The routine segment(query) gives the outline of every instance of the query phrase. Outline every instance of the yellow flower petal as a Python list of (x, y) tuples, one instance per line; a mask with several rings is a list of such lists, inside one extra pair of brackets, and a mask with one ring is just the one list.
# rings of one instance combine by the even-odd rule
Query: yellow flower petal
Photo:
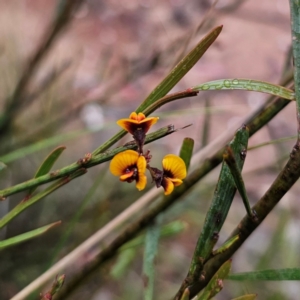
[(129, 117), (129, 119), (136, 120), (137, 120), (138, 116), (136, 112), (132, 112)]
[(127, 169), (131, 166), (136, 165), (139, 157), (139, 155), (136, 151), (130, 150), (126, 150), (126, 151), (119, 153), (116, 155), (114, 157), (111, 161), (110, 166), (110, 170), (112, 174), (116, 176), (120, 176), (125, 174)]
[[(186, 167), (184, 162), (180, 157), (173, 154), (169, 154), (165, 156), (162, 162), (163, 168), (168, 174), (167, 178), (168, 177), (171, 178), (184, 179), (186, 176)], [(169, 175), (171, 174), (172, 176)]]
[(127, 119), (121, 119), (117, 121), (117, 124), (125, 130), (132, 134), (134, 134), (134, 132), (135, 128), (139, 126), (139, 122), (135, 120)]
[(162, 182), (162, 185), (165, 191), (164, 194), (167, 195), (171, 194), (172, 193), (174, 189), (174, 185), (172, 181), (168, 178), (164, 178)]
[(147, 178), (145, 174), (147, 164), (146, 160), (144, 156), (139, 156), (137, 163), (138, 173), (138, 179), (136, 185), (136, 186), (139, 191), (144, 189), (146, 185), (147, 181)]
[(140, 176), (139, 174), (139, 177), (136, 183), (136, 188), (140, 191), (144, 189), (147, 183), (147, 178), (145, 174), (141, 174)]
[(184, 182), (180, 179), (174, 178), (176, 179), (170, 179), (174, 185), (174, 186), (178, 186), (182, 184)]

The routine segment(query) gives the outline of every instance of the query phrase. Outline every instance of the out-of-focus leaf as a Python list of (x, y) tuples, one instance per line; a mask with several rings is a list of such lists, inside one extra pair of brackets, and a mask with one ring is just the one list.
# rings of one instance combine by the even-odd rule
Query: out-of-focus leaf
[(85, 134), (90, 133), (90, 131), (78, 131), (65, 134), (45, 139), (31, 145), (23, 147), (0, 157), (0, 161), (1, 161), (7, 164), (13, 161), (21, 158), (27, 155), (31, 154), (48, 147), (59, 144), (59, 143), (64, 142), (68, 140), (73, 139)]
[[(177, 220), (165, 225), (161, 228), (160, 237), (163, 238), (172, 236), (180, 233), (184, 230), (186, 229), (187, 225), (186, 223), (179, 220)], [(132, 240), (124, 245), (119, 249), (119, 252), (125, 250), (129, 248), (136, 247), (141, 245), (144, 244), (145, 239), (145, 235), (141, 233), (141, 235)]]
[(192, 156), (194, 145), (194, 140), (191, 138), (185, 138), (183, 141), (180, 152), (180, 157), (182, 158), (185, 163), (187, 170), (189, 169), (190, 161)]
[(55, 226), (61, 224), (61, 221), (57, 221), (59, 222), (52, 223), (50, 224), (39, 228), (22, 234), (2, 241), (0, 241), (0, 249), (3, 249), (8, 247), (13, 246), (17, 244), (36, 237), (44, 233)]
[(230, 274), (227, 279), (239, 281), (250, 280), (266, 280), (271, 281), (292, 280), (300, 280), (300, 268), (288, 268), (286, 269), (276, 269), (264, 270), (252, 272), (244, 272), (242, 273)]
[(0, 173), (2, 171), (7, 167), (4, 163), (0, 161)]
[(295, 100), (295, 92), (285, 87), (270, 83), (256, 80), (248, 79), (244, 79), (239, 78), (235, 79), (224, 79), (213, 81), (207, 82), (199, 85), (192, 88), (193, 91), (221, 90), (240, 90), (253, 91), (265, 93), (280, 97), (289, 100)]
[(144, 300), (152, 300), (154, 292), (154, 277), (155, 273), (154, 266), (154, 261), (157, 253), (158, 245), (160, 234), (160, 216), (152, 226), (148, 227), (145, 240), (145, 244), (144, 257), (143, 268), (144, 290)]
[(128, 248), (124, 250), (119, 253), (118, 258), (111, 270), (110, 273), (113, 279), (120, 279), (129, 267), (132, 262), (136, 256), (137, 248)]

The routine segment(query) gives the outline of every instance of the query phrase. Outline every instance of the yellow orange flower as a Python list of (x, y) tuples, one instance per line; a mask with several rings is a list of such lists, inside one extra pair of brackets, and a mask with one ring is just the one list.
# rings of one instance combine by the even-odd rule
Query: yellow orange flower
[(178, 186), (183, 183), (182, 182), (182, 178), (183, 180), (186, 176), (187, 171), (186, 170), (186, 166), (184, 162), (180, 157), (173, 154), (169, 154), (164, 157), (162, 162), (163, 168), (163, 172), (161, 184), (163, 187), (165, 191), (165, 195), (169, 195), (174, 190), (174, 186)]
[(155, 124), (157, 122), (158, 118), (159, 117), (148, 117), (146, 118), (144, 114), (140, 113), (132, 112), (129, 117), (125, 119), (121, 119), (117, 121), (117, 124), (127, 131), (133, 135), (135, 135), (137, 130), (138, 131), (142, 131), (145, 135), (147, 133), (151, 126)]
[(145, 187), (147, 182), (147, 178), (145, 174), (147, 163), (145, 157), (132, 150), (126, 150), (126, 151), (119, 153), (112, 158), (110, 165), (110, 170), (112, 174), (116, 176), (120, 176), (120, 181), (124, 181), (129, 182), (136, 181), (136, 186), (138, 190), (143, 190)]
[(146, 118), (144, 114), (140, 113), (132, 112), (129, 117), (128, 119), (121, 119), (116, 123), (120, 126), (127, 131), (133, 135), (133, 137), (137, 144), (138, 148), (138, 151), (141, 155), (143, 152), (143, 147), (145, 140), (146, 133), (147, 133), (151, 126), (157, 122), (158, 118), (159, 117), (150, 117)]

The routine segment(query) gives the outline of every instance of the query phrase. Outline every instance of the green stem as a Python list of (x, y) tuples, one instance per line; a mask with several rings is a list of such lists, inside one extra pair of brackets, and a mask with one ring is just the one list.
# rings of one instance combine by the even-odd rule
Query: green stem
[(0, 220), (0, 228), (4, 227), (9, 222), (27, 208), (56, 190), (62, 186), (66, 184), (72, 180), (86, 173), (86, 170), (81, 168), (82, 169), (78, 170), (68, 177), (62, 179), (56, 182), (46, 189), (28, 200), (24, 201), (23, 201), (16, 206), (7, 214), (1, 219)]
[[(55, 180), (66, 176), (71, 174), (77, 170), (82, 168), (86, 168), (86, 169), (110, 160), (115, 155), (120, 152), (124, 151), (128, 149), (136, 149), (136, 143), (129, 143), (124, 146), (118, 147), (112, 150), (98, 155), (93, 157), (84, 164), (79, 161), (61, 169), (33, 179), (27, 181), (8, 188), (6, 189), (0, 190), (0, 198), (1, 198), (35, 187)], [(155, 132), (147, 135), (146, 138), (145, 144), (149, 143), (166, 136), (176, 131), (172, 125), (161, 128)]]

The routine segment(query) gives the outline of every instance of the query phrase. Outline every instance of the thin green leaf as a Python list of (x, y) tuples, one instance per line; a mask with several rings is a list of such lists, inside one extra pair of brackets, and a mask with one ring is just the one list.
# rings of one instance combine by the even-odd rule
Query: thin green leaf
[(289, 100), (295, 100), (295, 92), (289, 89), (282, 86), (262, 81), (257, 80), (237, 78), (238, 79), (223, 79), (207, 82), (199, 85), (192, 88), (193, 91), (197, 91), (220, 90), (240, 90), (260, 92), (269, 94), (283, 98)]
[(278, 139), (273, 140), (266, 142), (255, 145), (248, 148), (248, 151), (259, 148), (269, 145), (271, 145), (281, 143), (288, 141), (295, 140), (296, 137), (297, 139), (297, 135), (293, 135), (293, 136), (286, 137)]
[(300, 280), (300, 268), (288, 268), (286, 269), (278, 269), (264, 270), (252, 272), (235, 273), (228, 276), (228, 279), (233, 280), (239, 281), (250, 280), (265, 280), (272, 281), (293, 280)]
[(110, 276), (111, 275), (113, 279), (120, 279), (129, 268), (130, 265), (137, 255), (137, 248), (127, 248), (119, 254), (117, 259), (112, 268), (110, 272)]
[[(48, 173), (51, 169), (54, 164), (61, 154), (66, 148), (65, 146), (59, 146), (50, 153), (45, 159), (37, 171), (34, 177), (35, 178), (37, 178)], [(38, 187), (32, 187), (28, 192), (28, 196), (32, 194), (36, 189)]]
[(194, 140), (191, 138), (185, 138), (183, 141), (180, 152), (180, 155), (179, 155), (183, 160), (185, 163), (187, 170), (188, 170), (190, 165), (190, 161), (192, 156), (194, 145)]
[(255, 300), (257, 296), (257, 294), (248, 294), (246, 295), (245, 295), (232, 299), (233, 300)]
[(57, 222), (53, 223), (25, 233), (19, 235), (2, 241), (0, 241), (0, 249), (2, 249), (13, 246), (20, 243), (36, 237), (43, 234), (54, 227), (61, 224), (61, 220)]
[(34, 177), (35, 178), (39, 177), (49, 172), (54, 164), (61, 154), (66, 148), (65, 146), (59, 146), (50, 153), (45, 159), (37, 171)]
[(161, 217), (158, 217), (156, 222), (152, 226), (148, 227), (146, 234), (145, 243), (144, 259), (143, 268), (143, 276), (145, 288), (144, 291), (144, 300), (152, 300), (154, 292), (154, 278), (155, 274), (154, 267), (154, 261), (157, 253), (158, 245), (160, 234), (160, 221)]
[[(212, 254), (213, 248), (218, 239), (218, 234), (220, 231), (226, 218), (234, 196), (236, 191), (235, 185), (229, 169), (226, 163), (224, 161), (223, 163), (218, 182), (211, 205), (207, 214), (201, 234), (198, 240), (190, 268), (188, 277), (192, 282), (189, 283), (192, 284), (197, 281), (203, 268), (202, 263), (204, 261)], [(244, 126), (237, 131), (233, 140), (228, 144), (232, 149), (239, 168), (242, 169), (245, 157), (240, 154), (246, 150), (249, 136), (249, 132), (247, 127)]]
[(165, 96), (184, 76), (198, 61), (203, 55), (206, 51), (216, 39), (220, 33), (223, 26), (218, 26), (209, 33), (185, 56), (161, 82), (157, 86), (136, 110), (138, 112), (143, 112), (146, 108), (159, 99)]
[[(238, 166), (233, 153), (232, 149), (228, 146), (227, 146), (224, 153), (223, 157), (229, 169), (234, 180), (236, 186), (241, 196), (246, 210), (249, 217), (251, 218), (255, 218), (255, 214), (252, 212), (248, 198), (243, 178), (242, 177), (241, 172)], [(246, 155), (246, 148), (245, 151), (240, 155)]]
[(214, 255), (216, 255), (224, 252), (230, 247), (239, 239), (239, 235), (235, 235), (235, 236), (231, 238), (223, 244), (223, 245), (213, 252)]
[(223, 286), (223, 281), (228, 275), (230, 271), (231, 267), (231, 260), (229, 260), (224, 263), (212, 278), (204, 289), (199, 295), (197, 299), (200, 300), (209, 300), (222, 290)]

